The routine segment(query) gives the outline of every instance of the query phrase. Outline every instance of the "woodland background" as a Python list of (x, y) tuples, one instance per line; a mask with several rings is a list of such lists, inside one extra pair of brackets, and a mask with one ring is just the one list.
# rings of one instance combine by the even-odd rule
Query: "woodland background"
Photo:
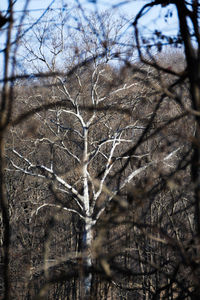
[[(200, 298), (200, 169), (200, 66), (199, 1), (166, 0), (145, 1), (143, 8), (134, 14), (134, 18), (129, 24), (131, 31), (124, 36), (120, 32), (127, 20), (117, 18), (112, 11), (98, 12), (88, 15), (81, 4), (76, 0), (76, 19), (71, 23), (71, 13), (69, 9), (53, 10), (50, 4), (42, 16), (23, 32), (23, 23), (28, 19), (28, 1), (26, 1), (17, 27), (15, 27), (15, 1), (9, 0), (7, 11), (0, 15), (1, 35), (6, 38), (5, 46), (1, 51), (4, 56), (3, 76), (1, 82), (0, 133), (0, 201), (1, 205), (0, 234), (0, 299), (196, 299)], [(178, 34), (172, 37), (156, 28), (148, 38), (144, 36), (140, 26), (141, 19), (150, 13), (155, 6), (167, 12), (164, 17), (166, 21), (176, 12), (178, 17)]]

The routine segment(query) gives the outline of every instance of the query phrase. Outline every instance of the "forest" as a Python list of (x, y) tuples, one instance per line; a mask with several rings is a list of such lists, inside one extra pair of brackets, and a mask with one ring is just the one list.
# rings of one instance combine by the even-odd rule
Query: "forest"
[[(92, 1), (93, 12), (89, 12), (80, 1), (72, 1), (73, 10), (63, 1), (53, 0), (39, 18), (31, 19), (29, 7), (31, 0), (25, 2), (19, 18), (16, 9), (17, 1), (8, 0), (7, 10), (0, 12), (0, 33), (6, 44), (0, 49), (3, 59), (0, 83), (0, 272), (0, 299), (34, 299), (104, 300), (157, 299), (200, 299), (200, 66), (199, 1), (172, 0), (138, 1), (142, 5), (130, 20), (115, 15), (116, 9), (122, 9), (124, 3), (119, 1), (108, 10), (98, 11), (98, 1)], [(160, 10), (159, 18), (168, 24), (176, 12), (178, 32), (173, 36), (155, 27), (150, 36), (146, 36), (142, 24), (143, 18), (155, 16), (152, 12), (155, 8)], [(127, 25), (130, 30), (122, 34)]]

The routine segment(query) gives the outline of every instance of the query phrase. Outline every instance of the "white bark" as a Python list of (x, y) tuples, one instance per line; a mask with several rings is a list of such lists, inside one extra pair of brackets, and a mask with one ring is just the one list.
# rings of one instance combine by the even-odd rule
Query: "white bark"
[(85, 267), (86, 267), (87, 273), (84, 279), (84, 286), (85, 294), (90, 294), (91, 285), (92, 281), (92, 275), (90, 271), (89, 270), (92, 266), (91, 245), (92, 247), (93, 233), (92, 235), (93, 227), (94, 223), (90, 217), (86, 217), (85, 220), (85, 230), (83, 240), (84, 238), (84, 246), (86, 255), (83, 259)]

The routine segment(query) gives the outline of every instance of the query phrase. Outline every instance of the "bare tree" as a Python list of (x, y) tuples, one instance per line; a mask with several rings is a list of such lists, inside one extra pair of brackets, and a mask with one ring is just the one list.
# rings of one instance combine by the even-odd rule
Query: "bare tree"
[[(90, 19), (80, 4), (77, 12), (80, 32), (71, 30), (74, 34), (71, 44), (66, 43), (68, 37), (64, 22), (69, 22), (68, 15), (60, 12), (61, 27), (52, 28), (52, 18), (44, 27), (34, 28), (33, 36), (36, 42), (33, 46), (25, 35), (24, 45), (32, 76), (27, 75), (15, 76), (14, 72), (8, 80), (8, 62), (6, 66), (2, 96), (2, 141), (1, 163), (6, 164), (1, 167), (1, 191), (3, 224), (4, 270), (4, 281), (5, 299), (9, 298), (10, 289), (8, 267), (13, 278), (15, 273), (21, 278), (22, 273), (16, 259), (23, 251), (23, 264), (27, 270), (22, 281), (16, 280), (12, 287), (18, 288), (20, 296), (40, 299), (45, 296), (51, 298), (92, 298), (98, 290), (100, 297), (117, 299), (121, 297), (133, 299), (197, 299), (199, 295), (199, 186), (198, 182), (199, 156), (199, 114), (198, 110), (199, 92), (199, 35), (198, 28), (199, 6), (198, 1), (185, 2), (179, 0), (172, 3), (178, 12), (180, 33), (174, 39), (156, 29), (149, 40), (144, 38), (139, 26), (140, 20), (156, 6), (165, 11), (170, 3), (163, 1), (147, 2), (137, 15), (133, 23), (135, 43), (121, 43), (121, 25), (114, 30), (109, 27), (108, 17), (95, 11), (96, 16)], [(171, 48), (158, 55), (166, 43), (173, 45), (183, 43), (185, 52)], [(113, 58), (119, 60), (120, 68), (112, 67), (108, 64)], [(10, 54), (10, 26), (5, 63)], [(141, 62), (131, 63), (136, 49)], [(61, 66), (59, 58), (68, 57), (69, 61)], [(13, 95), (13, 83), (18, 77), (18, 82)], [(28, 84), (20, 79), (30, 78)], [(10, 240), (10, 225), (13, 231)], [(11, 248), (9, 266), (9, 244)], [(17, 240), (17, 247), (12, 246)], [(170, 7), (167, 18), (170, 18)], [(10, 205), (9, 213), (7, 197)]]

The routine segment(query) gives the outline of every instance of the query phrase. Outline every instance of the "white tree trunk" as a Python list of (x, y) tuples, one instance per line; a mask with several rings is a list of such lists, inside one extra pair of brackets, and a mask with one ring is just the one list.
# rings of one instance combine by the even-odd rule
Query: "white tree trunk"
[(92, 235), (92, 223), (89, 194), (88, 177), (88, 129), (85, 125), (84, 130), (84, 143), (83, 164), (83, 170), (82, 168), (83, 176), (83, 199), (86, 216), (85, 221), (85, 228), (83, 236), (83, 241), (84, 255), (83, 260), (84, 266), (87, 270), (85, 275), (84, 278), (84, 292), (85, 296), (90, 295), (91, 286), (92, 278), (92, 274), (88, 271), (92, 265), (91, 251)]
[(92, 219), (88, 217), (86, 217), (85, 226), (85, 231), (83, 237), (84, 253), (84, 259), (83, 257), (84, 263), (84, 267), (86, 268), (86, 272), (84, 278), (84, 294), (87, 295), (85, 296), (90, 295), (92, 280), (92, 275), (90, 271), (89, 271), (92, 266), (91, 247), (93, 237), (92, 234)]

